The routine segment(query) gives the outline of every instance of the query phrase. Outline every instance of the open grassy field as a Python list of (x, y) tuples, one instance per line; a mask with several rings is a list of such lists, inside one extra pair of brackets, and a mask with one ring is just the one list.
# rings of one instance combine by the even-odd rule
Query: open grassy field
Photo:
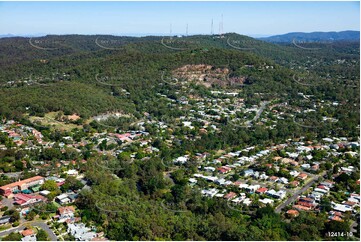
[(81, 126), (68, 122), (62, 122), (55, 119), (55, 118), (58, 113), (59, 112), (49, 112), (44, 115), (44, 117), (33, 116), (29, 116), (29, 120), (34, 123), (36, 123), (45, 126), (52, 128), (50, 129), (65, 131), (69, 131), (75, 128), (81, 128)]

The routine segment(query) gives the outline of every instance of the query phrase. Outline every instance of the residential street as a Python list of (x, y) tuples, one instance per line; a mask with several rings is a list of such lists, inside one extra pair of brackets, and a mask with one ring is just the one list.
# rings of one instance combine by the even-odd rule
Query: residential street
[(266, 107), (270, 102), (271, 101), (263, 101), (265, 102), (261, 102), (261, 105), (259, 110), (256, 115), (253, 119), (252, 122), (254, 122), (259, 118)]
[(50, 240), (53, 241), (57, 241), (57, 237), (45, 222), (35, 221), (31, 222), (27, 222), (17, 227), (13, 228), (0, 232), (0, 237), (6, 236), (12, 232), (18, 232), (24, 229), (28, 225), (39, 227), (47, 232), (48, 235)]
[(324, 171), (324, 172), (314, 177), (310, 182), (305, 185), (284, 202), (278, 206), (275, 210), (276, 213), (280, 213), (282, 210), (284, 208), (296, 200), (298, 197), (300, 195), (313, 185), (319, 178), (319, 177), (323, 177), (326, 173), (326, 171)]
[(244, 124), (248, 127), (250, 127), (252, 124), (253, 123), (257, 121), (266, 107), (270, 102), (271, 101), (263, 101), (265, 102), (261, 102), (260, 108), (252, 120), (244, 122), (246, 123)]

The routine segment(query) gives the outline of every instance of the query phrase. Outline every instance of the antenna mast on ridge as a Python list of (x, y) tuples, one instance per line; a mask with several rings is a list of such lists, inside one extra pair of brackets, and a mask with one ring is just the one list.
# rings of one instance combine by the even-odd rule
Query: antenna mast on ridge
[(172, 24), (170, 24), (170, 39), (172, 39)]
[(219, 35), (222, 36), (223, 34), (223, 13), (221, 16), (221, 21), (219, 25)]

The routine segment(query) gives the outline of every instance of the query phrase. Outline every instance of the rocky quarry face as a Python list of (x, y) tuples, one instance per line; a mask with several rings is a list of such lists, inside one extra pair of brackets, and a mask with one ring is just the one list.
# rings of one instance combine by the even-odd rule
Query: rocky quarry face
[(230, 72), (228, 68), (216, 68), (210, 65), (202, 64), (196, 65), (186, 65), (174, 70), (172, 73), (174, 77), (180, 80), (189, 81), (187, 82), (192, 82), (192, 81), (210, 88), (213, 85), (217, 85), (223, 87), (234, 85), (242, 85), (245, 81), (247, 77), (229, 77)]

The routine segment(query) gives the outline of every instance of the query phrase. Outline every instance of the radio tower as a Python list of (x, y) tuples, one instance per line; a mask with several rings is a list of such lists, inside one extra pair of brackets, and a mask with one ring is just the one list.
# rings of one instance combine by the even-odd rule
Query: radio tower
[(186, 29), (186, 37), (188, 37), (188, 24), (187, 22)]
[(170, 24), (170, 39), (172, 39), (172, 24)]
[(213, 20), (212, 18), (211, 25), (211, 35), (213, 36), (214, 35), (213, 26)]
[(223, 13), (221, 16), (221, 21), (219, 25), (219, 35), (222, 36), (223, 36)]

